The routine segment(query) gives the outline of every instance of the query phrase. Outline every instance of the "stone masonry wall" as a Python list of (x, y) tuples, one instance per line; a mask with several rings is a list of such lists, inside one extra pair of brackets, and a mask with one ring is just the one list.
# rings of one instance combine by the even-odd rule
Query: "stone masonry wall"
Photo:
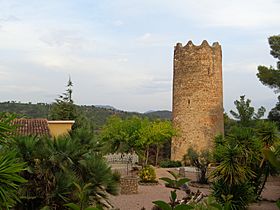
[(222, 55), (221, 46), (216, 42), (211, 46), (204, 40), (200, 46), (195, 46), (190, 40), (185, 47), (180, 42), (175, 46), (174, 55), (173, 95), (173, 124), (175, 128), (179, 130), (179, 135), (172, 139), (171, 156), (172, 160), (182, 160), (183, 155), (187, 153), (187, 149), (191, 147), (198, 151), (201, 151), (207, 149), (211, 149), (215, 135), (219, 134), (223, 134), (224, 130), (223, 113), (223, 99), (222, 66)]
[(120, 179), (121, 193), (122, 194), (137, 194), (138, 192), (138, 178), (136, 177), (123, 177)]

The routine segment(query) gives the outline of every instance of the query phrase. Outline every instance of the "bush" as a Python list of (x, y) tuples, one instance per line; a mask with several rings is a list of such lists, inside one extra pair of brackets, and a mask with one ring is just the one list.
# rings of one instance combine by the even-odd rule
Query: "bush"
[(157, 182), (156, 179), (156, 175), (155, 170), (152, 166), (148, 165), (144, 167), (143, 167), (140, 172), (139, 174), (140, 180), (141, 182), (148, 183), (152, 183)]
[(196, 167), (198, 171), (197, 178), (197, 182), (203, 184), (207, 184), (208, 182), (207, 171), (209, 163), (210, 165), (211, 156), (209, 152), (207, 151), (203, 151), (200, 153), (197, 152), (191, 148), (189, 148), (186, 155), (185, 154), (183, 159), (186, 160), (188, 159), (191, 164), (192, 165)]
[(160, 162), (160, 167), (164, 168), (168, 168), (181, 167), (182, 165), (180, 161), (166, 160), (164, 160)]

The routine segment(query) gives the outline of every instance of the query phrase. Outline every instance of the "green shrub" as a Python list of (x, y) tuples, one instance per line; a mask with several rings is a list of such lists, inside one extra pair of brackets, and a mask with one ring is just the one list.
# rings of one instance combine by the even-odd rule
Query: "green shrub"
[(211, 160), (211, 156), (210, 152), (206, 150), (199, 153), (193, 149), (191, 148), (189, 148), (187, 152), (188, 153), (184, 155), (183, 159), (185, 160), (189, 160), (189, 161), (191, 165), (196, 167), (198, 171), (197, 178), (197, 182), (202, 184), (206, 184), (208, 183), (208, 179), (207, 175), (208, 165), (210, 164)]
[(213, 195), (219, 203), (224, 204), (222, 205), (230, 204), (230, 209), (233, 210), (238, 210), (247, 209), (248, 204), (252, 201), (254, 200), (254, 195), (253, 188), (249, 182), (244, 182), (244, 183), (228, 185), (223, 182), (223, 180), (219, 180), (219, 181), (214, 182), (212, 187), (213, 191)]
[(148, 183), (152, 183), (157, 182), (156, 179), (156, 175), (155, 170), (152, 166), (148, 165), (144, 167), (143, 167), (140, 172), (139, 174), (140, 180), (141, 182)]
[(166, 168), (181, 167), (182, 165), (180, 161), (166, 160), (164, 160), (160, 162), (160, 167), (165, 168)]

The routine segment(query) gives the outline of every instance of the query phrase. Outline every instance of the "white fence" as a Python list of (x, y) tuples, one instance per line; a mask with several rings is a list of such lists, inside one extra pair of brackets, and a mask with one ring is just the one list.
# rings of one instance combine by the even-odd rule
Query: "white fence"
[(131, 153), (116, 153), (112, 154), (109, 154), (105, 156), (104, 156), (108, 163), (130, 163), (134, 164), (139, 162), (139, 157), (135, 153), (129, 154)]

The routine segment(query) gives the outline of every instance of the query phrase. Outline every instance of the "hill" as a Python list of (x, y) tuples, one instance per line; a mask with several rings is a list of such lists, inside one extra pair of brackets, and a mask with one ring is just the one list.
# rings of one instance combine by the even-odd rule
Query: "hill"
[(172, 112), (167, 110), (164, 110), (160, 111), (150, 111), (143, 114), (148, 117), (153, 119), (156, 118), (171, 120), (172, 118)]
[[(77, 110), (82, 113), (93, 123), (94, 127), (99, 128), (106, 123), (106, 121), (110, 116), (115, 115), (122, 117), (120, 118), (125, 118), (133, 116), (147, 117), (151, 119), (157, 119), (155, 118), (166, 119), (171, 119), (171, 111), (159, 111), (151, 112), (143, 114), (135, 112), (128, 112), (115, 109), (112, 109), (112, 107), (107, 105), (106, 106), (82, 105), (77, 105)], [(24, 103), (12, 101), (6, 102), (0, 102), (0, 112), (6, 112), (15, 113), (22, 117), (31, 118), (49, 118), (49, 114), (52, 107), (52, 104), (40, 103), (35, 104), (29, 103)]]

